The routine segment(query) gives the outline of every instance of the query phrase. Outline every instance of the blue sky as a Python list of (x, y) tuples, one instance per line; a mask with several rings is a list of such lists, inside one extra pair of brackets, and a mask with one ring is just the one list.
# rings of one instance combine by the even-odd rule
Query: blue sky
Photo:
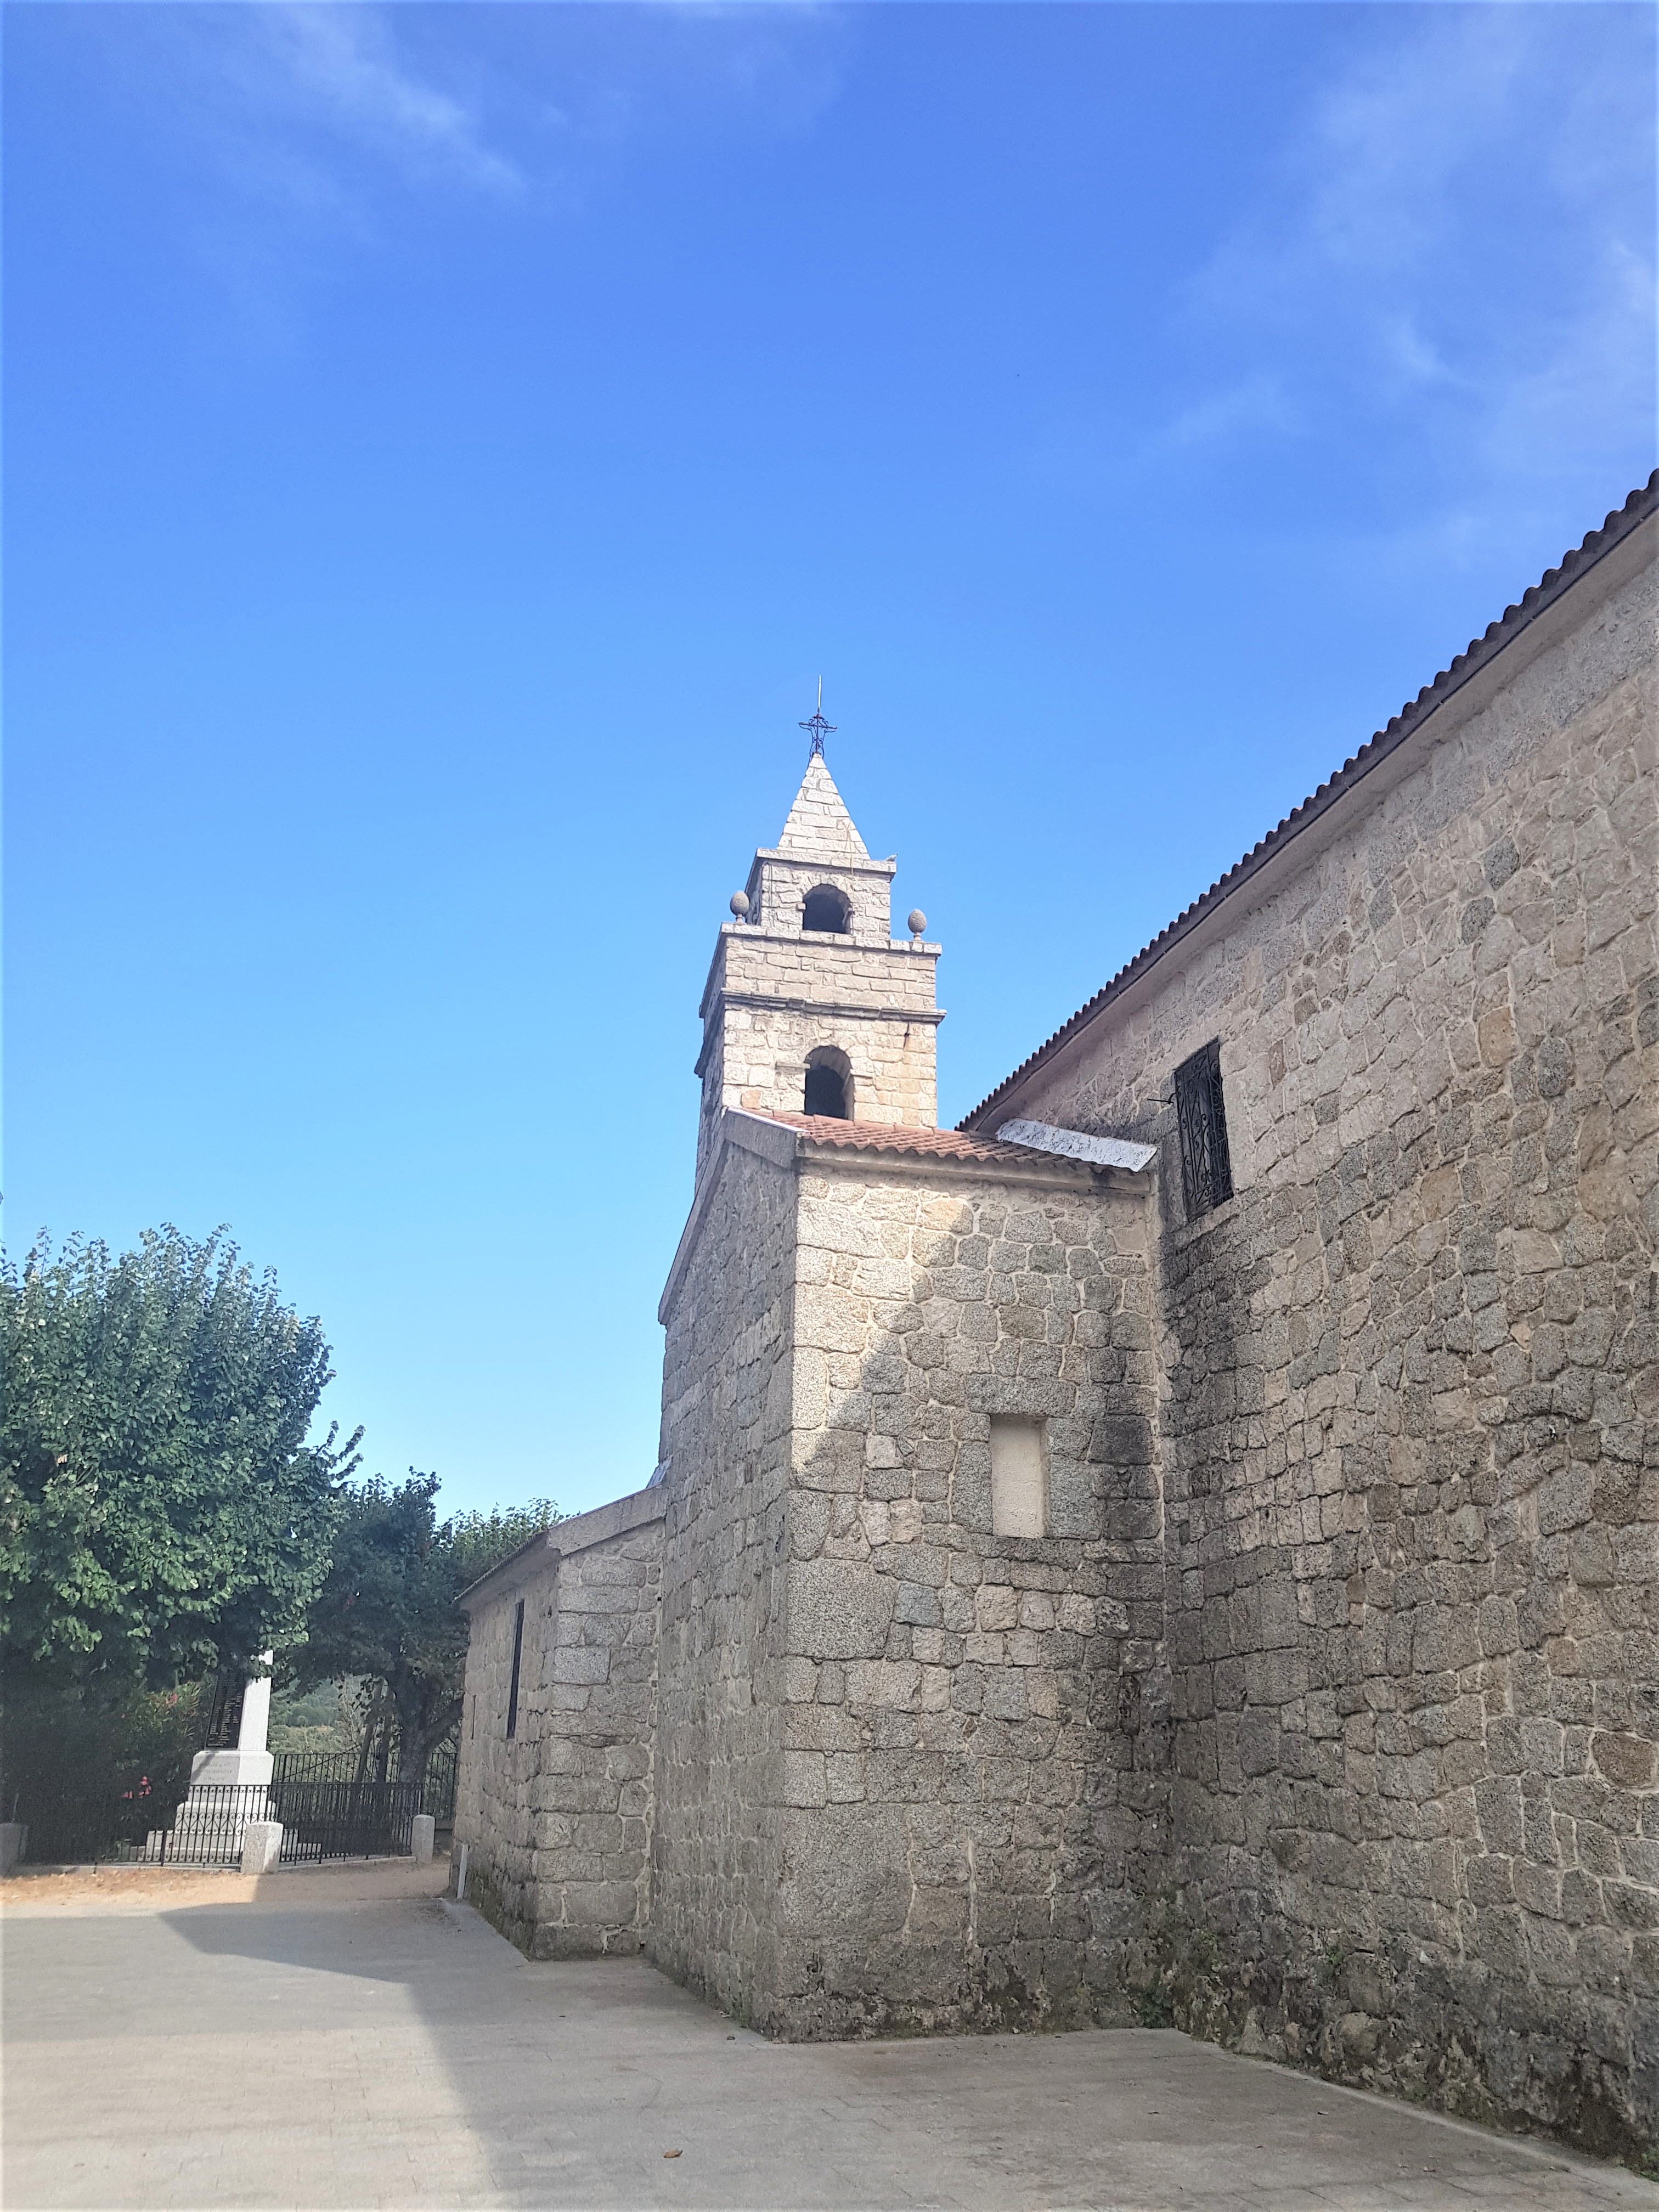
[(226, 1224), (336, 1346), (328, 1411), (366, 1429), (372, 1467), (435, 1468), (454, 1504), (548, 1494), (576, 1508), (638, 1486), (655, 1459), (660, 1350), (654, 1307), (690, 1194), (699, 991), (727, 897), (779, 829), (805, 761), (797, 725), (823, 672), (834, 772), (872, 850), (899, 855), (895, 914), (921, 903), (942, 943), (941, 1116), (954, 1121), (1646, 476), (1654, 461), (1654, 15), (1644, 7), (1562, 6), (21, 6), (7, 12), (8, 1240)]

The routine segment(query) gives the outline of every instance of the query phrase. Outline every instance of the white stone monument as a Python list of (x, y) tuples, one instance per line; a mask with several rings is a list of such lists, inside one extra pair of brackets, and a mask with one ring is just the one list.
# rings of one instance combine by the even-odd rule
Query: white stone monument
[[(189, 1796), (179, 1808), (173, 1833), (163, 1847), (167, 1857), (179, 1863), (216, 1863), (240, 1857), (248, 1826), (267, 1824), (270, 1810), (267, 1793), (274, 1774), (274, 1758), (266, 1747), (272, 1684), (270, 1674), (246, 1683), (236, 1748), (204, 1748), (192, 1760)], [(262, 1663), (270, 1667), (274, 1654), (261, 1654)], [(227, 1789), (238, 1792), (234, 1797), (218, 1794)]]
[[(270, 1785), (274, 1771), (274, 1758), (266, 1747), (273, 1679), (269, 1674), (246, 1682), (242, 1705), (238, 1744), (235, 1748), (205, 1749), (197, 1753), (191, 1762), (191, 1789), (218, 1785)], [(269, 1651), (261, 1655), (262, 1664), (270, 1665), (274, 1655)]]

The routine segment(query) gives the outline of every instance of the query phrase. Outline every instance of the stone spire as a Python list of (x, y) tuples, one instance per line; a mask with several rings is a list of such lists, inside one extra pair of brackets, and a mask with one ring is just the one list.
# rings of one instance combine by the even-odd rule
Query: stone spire
[(870, 856), (820, 753), (812, 755), (779, 841), (778, 852), (793, 856), (869, 863)]

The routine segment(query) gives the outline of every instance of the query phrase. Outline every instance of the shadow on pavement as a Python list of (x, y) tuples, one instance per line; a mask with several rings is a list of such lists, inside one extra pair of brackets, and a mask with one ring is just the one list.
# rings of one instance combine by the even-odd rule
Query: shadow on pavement
[(1633, 2176), (1451, 2124), (1152, 2030), (780, 2046), (743, 2030), (639, 1960), (528, 1963), (469, 1909), (418, 1890), (279, 1877), (221, 1901), (31, 1912), (9, 1921), (3, 1997), (9, 2036), (7, 2202), (57, 2205), (312, 2204), (761, 2207), (1115, 2207), (1117, 2212), (1307, 2212), (1485, 2206), (1495, 2212), (1654, 2212), (1659, 2195)]

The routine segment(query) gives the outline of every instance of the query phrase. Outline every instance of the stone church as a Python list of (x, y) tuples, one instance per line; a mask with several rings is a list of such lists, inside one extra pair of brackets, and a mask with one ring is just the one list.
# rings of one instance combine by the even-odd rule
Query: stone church
[(556, 1526), (474, 1588), (456, 1832), (471, 1898), (535, 1957), (638, 1951), (753, 2026), (787, 2038), (1148, 2021), (1621, 2154), (1653, 2142), (1659, 2098), (1659, 786), (1655, 761), (1656, 477), (950, 1131), (937, 1127), (935, 962), (921, 915), (892, 934), (890, 859), (872, 859), (816, 752), (775, 848), (762, 849), (717, 939), (704, 995), (696, 1190), (659, 1310), (666, 1337), (659, 1466), (639, 1492)]

